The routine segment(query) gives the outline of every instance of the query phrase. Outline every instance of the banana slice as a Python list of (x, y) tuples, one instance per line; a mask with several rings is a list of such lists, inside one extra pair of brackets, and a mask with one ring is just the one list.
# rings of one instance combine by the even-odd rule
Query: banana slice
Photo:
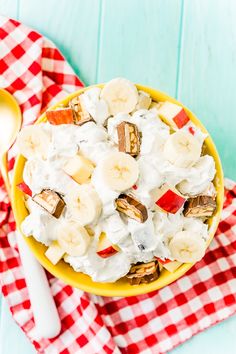
[(58, 238), (58, 243), (60, 247), (63, 251), (71, 256), (80, 256), (84, 255), (87, 250), (88, 247), (90, 242), (90, 237), (85, 228), (77, 223), (73, 221), (68, 221), (66, 222), (60, 223), (57, 230)]
[(193, 263), (198, 261), (201, 260), (205, 253), (206, 246), (205, 242), (198, 233), (191, 232), (191, 233), (187, 231), (180, 231), (172, 238), (169, 244), (169, 249), (171, 253), (171, 256), (179, 262), (184, 263)]
[(99, 216), (101, 212), (101, 206), (102, 208), (101, 202), (96, 192), (91, 185), (80, 185), (77, 189), (70, 192), (67, 197), (69, 202), (67, 204), (72, 217), (79, 222), (83, 226), (91, 223), (96, 220)]
[(198, 160), (201, 154), (201, 145), (196, 138), (195, 138), (189, 133), (181, 131), (178, 131), (170, 135), (164, 146), (164, 155), (166, 159), (176, 166), (185, 168), (190, 167)]
[(134, 185), (138, 178), (139, 174), (138, 164), (136, 160), (128, 154), (121, 152), (114, 152), (105, 157), (102, 162), (101, 169), (102, 178), (109, 189), (117, 191), (124, 191), (130, 188)]
[(39, 158), (46, 159), (50, 142), (51, 142), (51, 138), (49, 134), (43, 130), (40, 126), (35, 125), (33, 126), (28, 126), (22, 129), (19, 134), (17, 139), (17, 143), (19, 150), (22, 155), (28, 159), (37, 158)]
[(114, 115), (120, 112), (129, 113), (133, 111), (135, 107), (138, 102), (138, 92), (136, 87), (133, 83), (128, 80), (124, 78), (115, 78), (107, 83), (104, 87), (101, 92), (101, 97), (107, 102), (109, 109), (111, 115)]
[[(31, 159), (26, 161), (23, 171), (23, 179), (26, 184), (32, 191), (34, 196), (35, 193), (40, 193), (44, 188), (45, 190), (45, 182), (47, 186), (47, 184), (50, 183), (50, 171), (49, 171), (47, 162), (43, 161), (39, 159)], [(52, 187), (51, 183), (49, 187)]]
[(29, 186), (32, 186), (33, 181), (33, 177), (35, 173), (37, 170), (38, 165), (39, 161), (35, 160), (27, 160), (24, 167), (23, 174), (23, 179), (25, 183)]

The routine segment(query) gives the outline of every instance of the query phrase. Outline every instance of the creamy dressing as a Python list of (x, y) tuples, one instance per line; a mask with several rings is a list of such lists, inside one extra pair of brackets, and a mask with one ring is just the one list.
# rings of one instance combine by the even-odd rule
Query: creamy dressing
[[(85, 255), (74, 257), (67, 255), (63, 258), (76, 270), (88, 274), (94, 281), (105, 282), (113, 282), (128, 273), (131, 264), (140, 261), (149, 261), (155, 256), (163, 258), (171, 258), (168, 244), (172, 236), (179, 231), (186, 230), (197, 232), (206, 240), (208, 236), (207, 226), (202, 221), (195, 218), (185, 218), (182, 213), (182, 209), (175, 214), (166, 214), (155, 209), (154, 191), (164, 183), (168, 183), (173, 186), (177, 186), (182, 193), (194, 195), (202, 192), (209, 186), (215, 175), (215, 166), (213, 158), (207, 155), (200, 157), (196, 164), (190, 168), (178, 168), (165, 159), (163, 153), (163, 147), (170, 134), (170, 128), (160, 120), (155, 109), (149, 110), (140, 110), (131, 115), (121, 113), (107, 120), (107, 130), (102, 125), (110, 115), (105, 102), (99, 98), (100, 89), (94, 88), (83, 93), (85, 106), (96, 122), (90, 122), (81, 126), (71, 125), (64, 125), (56, 126), (46, 123), (40, 125), (51, 137), (46, 160), (39, 159), (27, 161), (23, 178), (32, 190), (33, 194), (38, 193), (43, 189), (48, 188), (60, 193), (66, 199), (67, 194), (77, 188), (77, 183), (62, 170), (67, 158), (76, 155), (78, 151), (93, 162), (96, 166), (90, 182), (95, 189), (102, 203), (102, 213), (96, 224), (90, 225), (94, 229), (95, 233)], [(115, 200), (120, 193), (111, 190), (104, 184), (99, 169), (99, 164), (107, 153), (117, 150), (118, 137), (116, 129), (117, 125), (124, 121), (135, 123), (142, 134), (141, 151), (137, 159), (139, 168), (139, 178), (135, 187), (125, 192), (131, 193), (148, 208), (148, 218), (143, 224), (123, 216), (116, 211)], [(30, 213), (21, 224), (22, 230), (26, 236), (33, 235), (36, 240), (48, 246), (57, 238), (55, 231), (58, 221), (30, 199), (26, 203)], [(101, 231), (105, 232), (112, 243), (117, 244), (121, 251), (106, 259), (99, 257), (96, 253), (98, 238)], [(195, 127), (198, 139), (202, 145), (205, 135), (200, 130)], [(69, 207), (65, 207), (61, 218), (70, 219)], [(31, 178), (28, 177), (27, 169), (31, 170)]]

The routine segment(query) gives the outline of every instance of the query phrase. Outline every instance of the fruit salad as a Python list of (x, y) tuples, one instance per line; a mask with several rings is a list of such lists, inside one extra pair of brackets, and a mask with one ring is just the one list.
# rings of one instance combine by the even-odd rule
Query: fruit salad
[(114, 282), (123, 277), (133, 285), (145, 284), (157, 279), (163, 269), (173, 273), (182, 263), (193, 263), (199, 261), (204, 255), (209, 236), (208, 221), (214, 214), (216, 207), (216, 192), (213, 182), (216, 170), (213, 157), (207, 154), (204, 142), (206, 135), (191, 122), (186, 111), (180, 105), (170, 102), (155, 102), (149, 94), (143, 91), (139, 91), (133, 83), (124, 78), (115, 78), (102, 87), (91, 87), (69, 100), (67, 105), (47, 110), (45, 114), (45, 122), (23, 128), (18, 136), (17, 143), (20, 152), (26, 159), (21, 183), (17, 186), (24, 193), (25, 203), (29, 213), (20, 226), (22, 231), (26, 236), (32, 236), (47, 247), (45, 254), (53, 265), (63, 260), (71, 265), (76, 272), (82, 272), (90, 276), (95, 282)]

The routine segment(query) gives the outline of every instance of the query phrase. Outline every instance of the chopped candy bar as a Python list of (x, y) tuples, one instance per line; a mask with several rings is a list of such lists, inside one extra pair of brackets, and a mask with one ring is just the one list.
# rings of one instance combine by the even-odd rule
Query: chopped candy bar
[(142, 223), (146, 221), (148, 217), (147, 210), (145, 206), (135, 199), (129, 195), (121, 194), (116, 200), (116, 208), (118, 211), (123, 213), (129, 217), (137, 221)]
[(41, 192), (41, 193), (34, 195), (32, 199), (43, 208), (53, 216), (57, 218), (59, 218), (65, 206), (65, 203), (63, 199), (55, 192), (51, 190), (47, 189), (46, 189)]
[(140, 138), (138, 130), (136, 125), (132, 123), (126, 122), (121, 122), (117, 127), (118, 139), (119, 151), (127, 153), (131, 155), (132, 156), (136, 156), (139, 154), (140, 150)]
[(126, 276), (129, 280), (131, 285), (138, 285), (143, 283), (146, 284), (151, 282), (157, 279), (160, 273), (159, 268), (158, 262), (156, 261), (152, 261), (148, 263), (138, 263), (132, 266), (131, 267), (129, 272)]
[(81, 96), (76, 96), (69, 102), (69, 106), (73, 109), (74, 112), (75, 122), (77, 125), (82, 125), (90, 121), (94, 121), (93, 119), (89, 113), (85, 108)]
[(212, 216), (216, 208), (216, 202), (214, 197), (208, 196), (201, 196), (201, 195), (194, 198), (190, 198), (186, 203), (184, 209), (184, 216), (187, 217), (208, 217)]
[(203, 142), (201, 154), (201, 156), (205, 156), (204, 155), (208, 154), (208, 147), (206, 143), (204, 142)]
[(72, 98), (69, 103), (69, 106), (72, 110), (73, 108), (74, 113), (76, 116), (79, 115), (80, 111), (81, 113), (81, 107), (80, 103), (79, 96), (75, 96), (77, 97)]
[(67, 124), (74, 124), (74, 119), (73, 110), (70, 108), (64, 108), (55, 110), (47, 111), (46, 112), (46, 116), (49, 123), (54, 125)]

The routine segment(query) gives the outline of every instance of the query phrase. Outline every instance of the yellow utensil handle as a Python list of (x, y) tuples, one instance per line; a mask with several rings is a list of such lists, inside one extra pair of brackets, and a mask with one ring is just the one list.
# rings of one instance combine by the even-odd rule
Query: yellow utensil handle
[(8, 174), (7, 161), (7, 152), (1, 156), (0, 165), (0, 170), (3, 180), (5, 184), (6, 189), (10, 199), (11, 197), (11, 189), (10, 182)]

